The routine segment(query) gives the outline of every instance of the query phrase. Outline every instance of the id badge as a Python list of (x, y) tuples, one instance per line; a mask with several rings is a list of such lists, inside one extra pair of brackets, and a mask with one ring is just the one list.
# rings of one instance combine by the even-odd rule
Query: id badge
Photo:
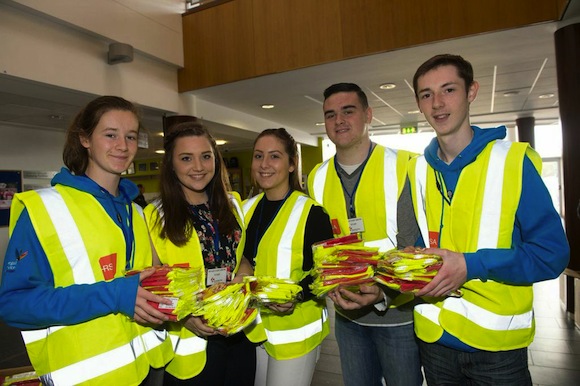
[(363, 219), (359, 217), (355, 217), (357, 218), (351, 218), (347, 221), (349, 221), (349, 225), (350, 231), (351, 234), (356, 233), (364, 232), (365, 231)]
[(207, 276), (206, 285), (209, 286), (219, 283), (226, 283), (227, 281), (227, 268), (215, 268), (213, 269), (209, 269), (208, 268), (206, 278)]

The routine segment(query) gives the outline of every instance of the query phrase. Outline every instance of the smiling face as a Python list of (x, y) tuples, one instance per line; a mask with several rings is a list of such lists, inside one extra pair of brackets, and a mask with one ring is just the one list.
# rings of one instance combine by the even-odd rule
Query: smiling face
[(418, 107), (424, 115), (426, 119), (435, 131), (438, 137), (447, 137), (466, 132), (471, 130), (469, 122), (469, 105), (476, 98), (479, 85), (475, 81), (466, 89), (465, 81), (458, 74), (456, 67), (452, 65), (445, 65), (434, 68), (417, 79), (417, 97)]
[(348, 149), (362, 145), (366, 149), (368, 149), (369, 138), (367, 126), (371, 122), (372, 116), (372, 110), (370, 107), (364, 108), (355, 92), (339, 92), (329, 96), (324, 102), (323, 107), (326, 132), (329, 138), (336, 146), (338, 152), (342, 149)]
[(132, 112), (123, 110), (110, 110), (102, 115), (98, 123), (90, 137), (80, 137), (80, 141), (83, 147), (87, 149), (89, 161), (85, 174), (102, 186), (109, 189), (110, 193), (115, 194), (111, 181), (118, 181), (122, 172), (128, 169), (137, 152), (138, 146), (138, 137), (139, 123), (136, 116)]
[(289, 174), (295, 170), (295, 163), (291, 161), (289, 156), (284, 147), (284, 144), (277, 138), (271, 135), (266, 135), (257, 140), (254, 147), (252, 163), (252, 174), (256, 182), (264, 191), (268, 199), (272, 201), (283, 199), (290, 188)]
[(206, 191), (208, 186), (215, 174), (215, 165), (216, 159), (209, 140), (203, 136), (184, 136), (176, 139), (173, 151), (172, 162), (174, 171), (181, 185), (187, 200), (190, 204), (201, 204), (207, 201), (208, 197)]

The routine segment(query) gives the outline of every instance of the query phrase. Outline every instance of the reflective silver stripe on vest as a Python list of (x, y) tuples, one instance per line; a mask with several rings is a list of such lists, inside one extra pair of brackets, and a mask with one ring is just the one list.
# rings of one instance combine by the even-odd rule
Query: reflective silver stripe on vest
[(64, 200), (58, 191), (54, 188), (42, 189), (38, 191), (47, 211), (61, 243), (64, 252), (71, 267), (75, 284), (92, 284), (96, 282), (87, 251), (77, 226)]
[(292, 249), (293, 237), (296, 232), (305, 205), (308, 199), (306, 196), (299, 196), (294, 205), (285, 226), (277, 251), (277, 258), (276, 277), (281, 278), (290, 278), (292, 261)]
[(268, 341), (273, 345), (278, 345), (291, 343), (302, 342), (307, 339), (320, 333), (321, 333), (324, 324), (328, 317), (328, 312), (325, 307), (322, 311), (322, 318), (297, 329), (288, 329), (280, 331), (272, 331), (265, 329)]
[(202, 352), (206, 350), (207, 341), (197, 336), (193, 336), (188, 338), (181, 338), (177, 335), (169, 334), (173, 347), (175, 354), (179, 356), (187, 356)]
[[(497, 314), (469, 302), (462, 298), (448, 297), (443, 304), (443, 308), (461, 315), (472, 322), (488, 330), (501, 331), (508, 331), (531, 328), (533, 319), (533, 311), (529, 311), (522, 314), (514, 315), (503, 315)], [(427, 318), (436, 325), (440, 325), (439, 320), (440, 308), (431, 304), (422, 304), (415, 307), (416, 312)]]
[(311, 193), (316, 201), (320, 204), (323, 204), (324, 188), (328, 171), (329, 161), (334, 158), (330, 158), (322, 163), (316, 172), (314, 176), (314, 180), (312, 185), (314, 191), (308, 193)]
[(482, 206), (478, 239), (478, 249), (489, 248), (497, 248), (502, 206), (502, 197), (505, 166), (507, 155), (512, 144), (505, 141), (496, 141), (492, 148), (488, 165), (483, 201)]
[(239, 204), (237, 200), (231, 195), (229, 196), (230, 200), (230, 201), (235, 209), (242, 223), (243, 224), (239, 224), (243, 229), (244, 225), (244, 215), (242, 209)]
[(389, 148), (385, 148), (383, 182), (386, 212), (386, 230), (388, 235), (385, 247), (387, 251), (396, 247), (396, 236), (398, 232), (397, 219), (398, 188), (397, 165), (397, 153), (393, 150)]
[(424, 156), (419, 156), (416, 161), (415, 172), (415, 187), (416, 185), (414, 201), (417, 208), (417, 221), (426, 247), (430, 246), (429, 232), (428, 227), (425, 204), (426, 202), (426, 191), (427, 171), (428, 169), (426, 160)]
[(51, 334), (65, 327), (66, 326), (52, 326), (45, 329), (33, 330), (22, 330), (21, 332), (23, 339), (24, 343), (27, 344), (35, 342), (44, 339)]
[[(51, 372), (49, 376), (56, 385), (75, 385), (114, 371), (133, 362), (136, 358), (145, 353), (145, 348), (142, 339), (154, 333), (150, 331), (144, 335), (137, 336), (129, 343), (109, 351)], [(156, 341), (157, 337), (149, 337)]]

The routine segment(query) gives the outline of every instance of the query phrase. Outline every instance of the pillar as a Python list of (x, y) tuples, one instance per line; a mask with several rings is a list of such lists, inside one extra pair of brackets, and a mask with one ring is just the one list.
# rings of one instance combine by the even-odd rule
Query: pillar
[(532, 148), (535, 148), (535, 135), (534, 137), (535, 117), (522, 117), (516, 119), (516, 123), (518, 132), (518, 142), (525, 142), (529, 143)]
[(580, 22), (562, 27), (555, 32), (555, 46), (560, 115), (562, 127), (562, 136), (563, 148), (562, 157), (564, 196), (564, 204), (565, 226), (571, 252), (566, 278), (566, 308), (568, 312), (574, 314), (574, 274), (580, 271), (580, 219), (577, 213), (577, 209), (580, 202), (580, 154), (578, 147), (580, 140), (580, 95), (578, 91), (580, 87), (580, 29)]

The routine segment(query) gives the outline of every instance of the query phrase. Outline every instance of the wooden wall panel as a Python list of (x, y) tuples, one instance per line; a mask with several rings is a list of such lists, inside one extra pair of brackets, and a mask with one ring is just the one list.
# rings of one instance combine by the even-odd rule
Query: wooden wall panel
[(341, 21), (339, 9), (339, 3), (335, 0), (297, 0), (289, 1), (253, 0), (254, 24), (254, 35), (255, 54), (257, 75), (269, 74), (309, 66), (313, 63), (321, 63), (334, 61), (342, 59)]
[(236, 0), (206, 9), (200, 12), (184, 15), (183, 19), (184, 53), (184, 69), (180, 70), (178, 74), (180, 92), (231, 82), (255, 76), (254, 34), (253, 29), (252, 0)]
[(557, 20), (561, 12), (561, 0), (449, 0), (442, 2), (434, 2), (427, 0), (340, 0), (344, 57), (353, 57), (388, 51), (448, 39), (511, 28), (547, 21)]
[(395, 50), (442, 40), (506, 29), (542, 22), (559, 20), (568, 0), (451, 0), (441, 2), (423, 0), (234, 0), (183, 16), (185, 68), (179, 72), (179, 90), (186, 91), (350, 58)]

